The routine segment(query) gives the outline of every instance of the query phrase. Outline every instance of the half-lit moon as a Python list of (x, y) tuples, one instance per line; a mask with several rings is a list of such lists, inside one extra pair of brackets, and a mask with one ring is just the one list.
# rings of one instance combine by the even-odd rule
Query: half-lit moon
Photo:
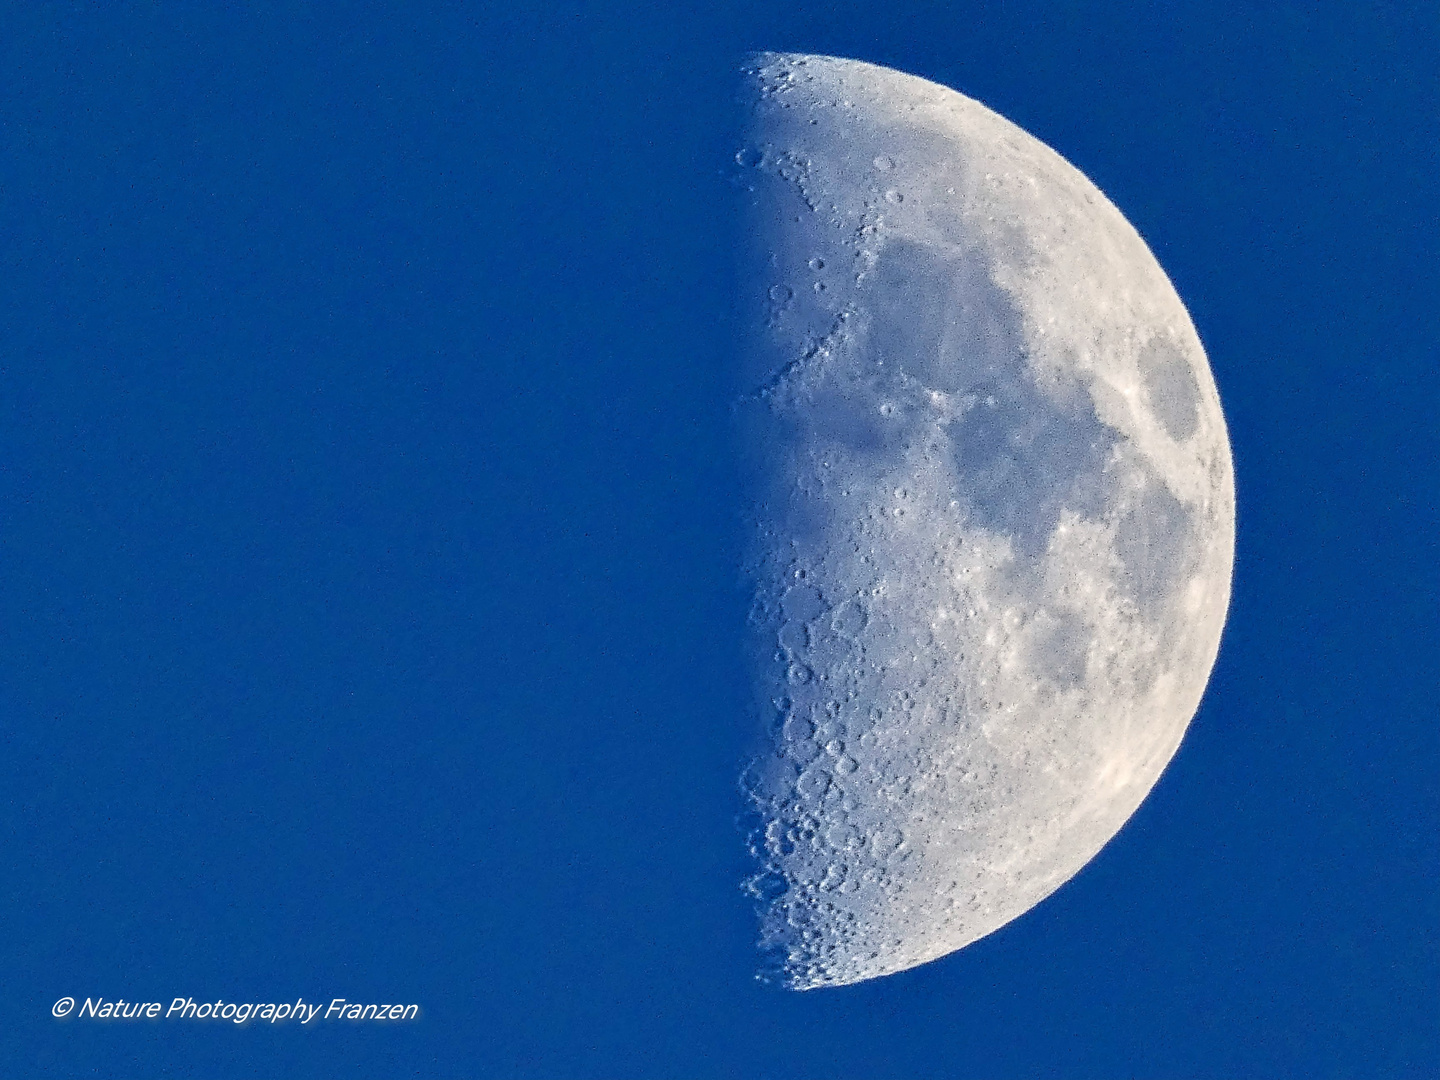
[(737, 149), (735, 172), (748, 200), (750, 263), (743, 280), (751, 331), (740, 417), (755, 468), (753, 575), (755, 664), (765, 744), (744, 778), (755, 816), (756, 894), (771, 974), (796, 989), (845, 984), (910, 968), (968, 945), (1032, 908), (1080, 870), (1135, 812), (1178, 747), (1210, 675), (1228, 605), (1234, 541), (1233, 472), (1220, 401), (1198, 336), (1176, 292), (1136, 230), (1082, 174), (1036, 138), (956, 91), (878, 66), (827, 57), (763, 54), (744, 73), (750, 140)]

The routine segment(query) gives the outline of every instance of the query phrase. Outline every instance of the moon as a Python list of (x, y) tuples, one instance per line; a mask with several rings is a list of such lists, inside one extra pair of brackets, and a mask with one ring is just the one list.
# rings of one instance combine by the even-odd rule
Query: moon
[(845, 985), (909, 969), (967, 946), (1039, 904), (1089, 862), (1137, 809), (1177, 750), (1210, 676), (1229, 603), (1235, 524), (1233, 465), (1220, 400), (1200, 340), (1175, 290), (1136, 230), (1080, 172), (1036, 138), (964, 95), (917, 77), (850, 59), (770, 53), (751, 58), (741, 81), (748, 135), (734, 157), (749, 237), (740, 289), (746, 335), (737, 418), (753, 481), (746, 574), (755, 594), (750, 623), (760, 735), (743, 779), (755, 871), (746, 884), (760, 915), (761, 976), (797, 990)]

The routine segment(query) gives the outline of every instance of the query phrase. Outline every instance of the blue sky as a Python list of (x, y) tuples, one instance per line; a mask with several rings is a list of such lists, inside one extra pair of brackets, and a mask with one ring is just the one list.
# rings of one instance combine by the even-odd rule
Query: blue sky
[[(894, 4), (456, 5), (11, 5), (0, 50), (0, 843), (0, 1059), (27, 1076), (941, 1077), (1430, 1076), (1440, 1069), (1435, 684), (1437, 13), (1426, 4)], [(734, 782), (746, 735), (736, 470), (724, 399), (731, 378), (733, 233), (723, 172), (734, 149), (733, 70), (756, 48), (821, 52), (879, 62), (956, 87), (1023, 126), (1082, 168), (1141, 231), (1172, 278), (1207, 347), (1231, 428), (1240, 509), (1234, 604), (1209, 692), (1179, 754), (1137, 816), (1080, 876), (1026, 917), (945, 961), (860, 987), (798, 995), (757, 986)], [(49, 1009), (61, 997), (418, 1002), (422, 1020), (389, 1027), (57, 1022)]]

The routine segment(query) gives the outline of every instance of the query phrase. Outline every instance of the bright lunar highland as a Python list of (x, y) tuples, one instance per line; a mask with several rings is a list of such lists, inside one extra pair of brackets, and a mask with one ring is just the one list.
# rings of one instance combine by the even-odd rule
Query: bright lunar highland
[(973, 100), (924, 80), (855, 60), (767, 53), (752, 59), (743, 79), (748, 139), (737, 151), (735, 173), (746, 202), (748, 262), (740, 279), (749, 332), (738, 416), (753, 468), (753, 646), (763, 743), (742, 782), (752, 811), (756, 896), (768, 976), (797, 989), (847, 984), (908, 969), (961, 948), (1025, 913), (1078, 872), (1135, 812), (1179, 746), (1214, 664), (1229, 599), (1234, 543), (1233, 469), (1219, 398), (1198, 335), (1170, 282), (1134, 228), (1085, 177), (1046, 145)]

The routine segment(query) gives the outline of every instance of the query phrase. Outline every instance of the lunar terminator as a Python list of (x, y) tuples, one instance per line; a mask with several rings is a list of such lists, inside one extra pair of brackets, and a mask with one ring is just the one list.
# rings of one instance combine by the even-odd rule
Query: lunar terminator
[(961, 948), (1023, 914), (1079, 871), (1134, 813), (1178, 748), (1214, 664), (1229, 599), (1234, 540), (1234, 489), (1229, 445), (1216, 387), (1194, 325), (1141, 236), (1082, 174), (1044, 144), (973, 100), (922, 79), (853, 60), (763, 53), (744, 72), (749, 137), (734, 165), (746, 198), (749, 263), (742, 277), (749, 332), (738, 411), (753, 470), (752, 639), (762, 745), (742, 780), (755, 819), (753, 879), (769, 976), (797, 989), (842, 985), (911, 968)]

